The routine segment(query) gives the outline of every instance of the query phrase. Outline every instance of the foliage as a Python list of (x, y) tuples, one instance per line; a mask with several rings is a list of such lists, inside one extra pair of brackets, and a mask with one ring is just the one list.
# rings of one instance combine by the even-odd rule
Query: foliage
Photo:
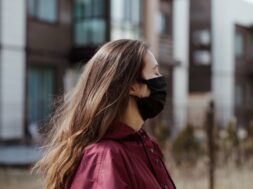
[(166, 144), (166, 142), (168, 138), (169, 137), (171, 132), (170, 131), (170, 127), (169, 129), (168, 125), (164, 124), (163, 122), (159, 122), (158, 126), (157, 124), (156, 127), (154, 129), (154, 134), (156, 138), (161, 146), (161, 148), (164, 148)]

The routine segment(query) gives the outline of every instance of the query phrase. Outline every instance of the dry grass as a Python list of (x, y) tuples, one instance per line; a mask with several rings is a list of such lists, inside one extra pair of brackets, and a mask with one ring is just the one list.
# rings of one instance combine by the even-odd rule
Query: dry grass
[[(253, 187), (253, 169), (248, 167), (239, 168), (233, 167), (226, 167), (224, 168), (218, 168), (215, 173), (215, 188), (218, 189), (252, 189)], [(195, 168), (190, 169), (174, 168), (170, 170), (171, 174), (173, 178), (178, 189), (208, 189), (208, 175), (206, 171)]]
[(35, 176), (30, 174), (29, 170), (24, 168), (0, 168), (0, 188), (3, 189), (18, 189), (16, 188), (23, 189), (38, 189), (42, 188), (42, 183), (39, 178)]
[[(196, 166), (192, 167), (185, 165), (180, 167), (176, 166), (168, 152), (165, 156), (166, 164), (176, 185), (178, 189), (209, 189), (208, 172), (208, 163), (207, 159), (198, 160)], [(230, 162), (220, 163), (217, 167), (215, 171), (215, 189), (253, 189), (253, 162), (244, 162), (244, 165), (237, 167), (234, 163)]]

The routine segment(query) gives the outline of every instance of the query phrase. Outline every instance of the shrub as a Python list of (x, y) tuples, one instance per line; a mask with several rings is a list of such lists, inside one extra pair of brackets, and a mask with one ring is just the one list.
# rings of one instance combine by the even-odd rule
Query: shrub
[(202, 153), (201, 145), (200, 144), (197, 140), (194, 135), (194, 129), (192, 125), (190, 124), (188, 124), (178, 135), (175, 139), (173, 143), (172, 149), (173, 151), (173, 155), (177, 164), (186, 163), (188, 163), (195, 164), (198, 158)]
[(161, 148), (164, 148), (166, 143), (166, 141), (170, 135), (170, 127), (169, 129), (168, 125), (164, 124), (163, 122), (159, 122), (154, 129), (154, 134), (158, 141), (161, 146)]

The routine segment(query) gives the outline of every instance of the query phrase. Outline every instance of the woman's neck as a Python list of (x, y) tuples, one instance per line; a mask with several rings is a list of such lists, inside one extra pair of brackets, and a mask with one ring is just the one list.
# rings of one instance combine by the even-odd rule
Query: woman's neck
[(124, 114), (121, 116), (120, 121), (125, 123), (136, 131), (138, 131), (142, 126), (144, 122), (140, 115), (139, 111), (138, 111), (136, 103), (133, 98), (130, 97), (129, 104), (128, 102), (127, 108)]

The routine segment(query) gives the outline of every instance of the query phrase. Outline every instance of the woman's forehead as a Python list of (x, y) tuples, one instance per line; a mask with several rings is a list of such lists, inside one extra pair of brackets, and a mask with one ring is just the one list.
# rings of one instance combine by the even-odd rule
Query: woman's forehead
[(152, 52), (148, 50), (145, 56), (145, 67), (148, 69), (154, 69), (158, 66), (159, 66), (157, 61), (154, 56)]

